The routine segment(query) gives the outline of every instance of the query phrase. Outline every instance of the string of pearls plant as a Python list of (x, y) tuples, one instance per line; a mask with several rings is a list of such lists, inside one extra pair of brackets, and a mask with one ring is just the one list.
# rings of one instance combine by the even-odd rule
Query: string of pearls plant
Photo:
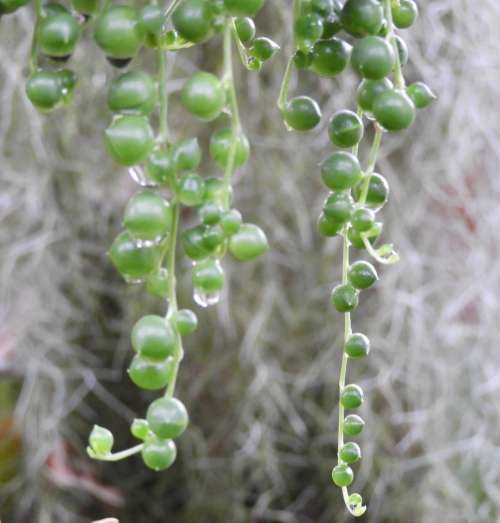
[[(351, 314), (358, 305), (360, 292), (373, 286), (379, 278), (373, 263), (363, 260), (350, 262), (350, 248), (365, 251), (380, 265), (395, 264), (400, 259), (391, 244), (375, 245), (382, 232), (382, 222), (377, 220), (377, 212), (388, 202), (389, 188), (386, 178), (374, 171), (384, 131), (395, 132), (409, 128), (415, 120), (416, 110), (429, 106), (435, 96), (427, 85), (419, 81), (407, 86), (401, 69), (408, 62), (408, 49), (404, 41), (394, 30), (411, 27), (419, 14), (414, 0), (348, 0), (343, 3), (338, 0), (293, 0), (294, 31), (294, 49), (285, 72), (278, 103), (286, 125), (290, 130), (309, 131), (321, 122), (321, 110), (316, 101), (308, 96), (289, 97), (289, 81), (294, 68), (307, 70), (323, 77), (332, 78), (345, 71), (349, 63), (362, 80), (356, 94), (357, 111), (340, 110), (331, 117), (328, 127), (330, 141), (336, 147), (344, 150), (334, 152), (320, 163), (321, 178), (329, 191), (318, 221), (318, 232), (325, 237), (339, 236), (342, 240), (342, 281), (332, 289), (331, 302), (336, 310), (344, 315), (344, 341), (339, 380), (338, 457), (331, 474), (334, 484), (341, 488), (345, 505), (353, 516), (362, 516), (367, 511), (361, 495), (347, 491), (355, 478), (351, 465), (361, 460), (361, 448), (353, 441), (345, 441), (344, 437), (356, 437), (364, 428), (364, 420), (357, 414), (345, 415), (345, 411), (358, 409), (363, 404), (363, 390), (355, 383), (346, 384), (348, 362), (366, 357), (371, 349), (367, 335), (352, 331)], [(364, 135), (367, 122), (374, 127), (371, 151), (363, 169), (357, 150)]]
[[(128, 284), (143, 284), (149, 293), (167, 302), (166, 316), (145, 315), (136, 322), (131, 333), (131, 344), (135, 353), (128, 369), (128, 377), (141, 389), (164, 392), (149, 405), (145, 417), (131, 421), (131, 433), (140, 441), (136, 446), (117, 452), (113, 452), (114, 436), (108, 429), (95, 425), (90, 435), (87, 451), (91, 458), (103, 461), (117, 461), (140, 453), (145, 465), (156, 471), (167, 469), (176, 459), (176, 440), (188, 426), (188, 413), (182, 402), (175, 397), (177, 376), (184, 353), (183, 338), (197, 329), (197, 317), (192, 310), (179, 308), (176, 287), (176, 258), (179, 245), (192, 263), (192, 280), (195, 302), (203, 308), (218, 303), (225, 281), (222, 261), (228, 251), (239, 261), (253, 260), (268, 250), (266, 235), (257, 225), (243, 222), (240, 212), (232, 206), (232, 176), (249, 158), (251, 148), (241, 126), (233, 69), (233, 47), (237, 49), (243, 64), (248, 70), (258, 70), (279, 48), (267, 37), (257, 37), (253, 19), (266, 0), (172, 0), (166, 7), (153, 0), (142, 8), (98, 0), (72, 0), (71, 5), (35, 0), (36, 20), (26, 92), (33, 105), (44, 113), (70, 104), (77, 84), (76, 74), (66, 66), (83, 34), (92, 33), (96, 44), (116, 70), (110, 84), (107, 103), (112, 116), (104, 137), (106, 148), (114, 161), (126, 167), (134, 180), (141, 188), (130, 199), (124, 212), (123, 228), (109, 249), (109, 259)], [(185, 109), (201, 122), (222, 122), (210, 139), (209, 154), (220, 175), (209, 177), (199, 175), (202, 164), (202, 149), (196, 137), (175, 137), (168, 127), (168, 108), (166, 60), (170, 54), (206, 42), (220, 34), (224, 68), (222, 78), (205, 71), (196, 72), (185, 82), (179, 97)], [(134, 66), (144, 48), (157, 55), (157, 72), (154, 76)], [(27, 0), (0, 0), (0, 14), (7, 14), (26, 4)], [(150, 121), (154, 113), (159, 124), (156, 133)], [(183, 219), (191, 223), (195, 217), (198, 223), (181, 229)]]
[[(115, 72), (109, 88), (108, 105), (113, 117), (103, 137), (109, 154), (119, 164), (125, 166), (141, 189), (128, 200), (123, 219), (124, 229), (109, 248), (110, 261), (129, 284), (144, 284), (148, 292), (167, 303), (165, 316), (145, 315), (132, 328), (131, 345), (135, 353), (128, 370), (129, 378), (141, 389), (164, 392), (148, 406), (145, 418), (132, 420), (131, 432), (141, 443), (123, 451), (113, 452), (114, 437), (109, 430), (95, 425), (89, 437), (88, 455), (100, 461), (117, 461), (140, 453), (146, 466), (157, 471), (171, 467), (177, 455), (175, 441), (188, 427), (188, 411), (175, 395), (177, 376), (184, 353), (183, 338), (197, 329), (197, 317), (192, 310), (179, 308), (176, 286), (176, 259), (179, 245), (192, 263), (192, 280), (195, 302), (204, 308), (218, 303), (225, 279), (222, 261), (228, 251), (239, 261), (253, 260), (269, 249), (265, 234), (256, 224), (244, 223), (241, 215), (232, 205), (232, 179), (234, 172), (248, 161), (251, 148), (242, 128), (233, 71), (233, 47), (237, 50), (243, 66), (251, 71), (259, 70), (275, 53), (279, 47), (267, 37), (257, 37), (253, 19), (266, 0), (172, 0), (165, 8), (155, 0), (141, 8), (99, 0), (72, 0), (71, 5), (34, 0), (36, 18), (26, 90), (29, 100), (43, 113), (70, 105), (77, 85), (77, 75), (66, 66), (83, 34), (92, 32), (96, 43), (114, 68), (128, 70)], [(375, 245), (383, 230), (377, 215), (389, 198), (388, 181), (375, 171), (383, 133), (401, 131), (413, 125), (417, 110), (427, 107), (436, 97), (422, 81), (406, 85), (402, 70), (408, 59), (408, 48), (396, 30), (412, 26), (419, 12), (414, 0), (293, 0), (294, 48), (285, 72), (278, 104), (288, 130), (309, 131), (321, 123), (321, 107), (309, 96), (289, 97), (289, 82), (294, 69), (306, 70), (331, 79), (346, 70), (349, 63), (362, 79), (357, 91), (357, 110), (338, 110), (329, 120), (328, 131), (332, 144), (342, 150), (333, 152), (320, 165), (321, 177), (329, 191), (317, 227), (322, 236), (342, 238), (342, 281), (331, 291), (332, 306), (344, 316), (344, 342), (339, 381), (338, 461), (332, 472), (332, 480), (342, 491), (344, 502), (353, 516), (361, 516), (366, 510), (361, 495), (347, 490), (355, 478), (351, 466), (362, 458), (359, 444), (343, 439), (361, 434), (365, 423), (359, 415), (344, 413), (361, 407), (364, 393), (357, 384), (346, 384), (348, 362), (368, 356), (370, 343), (366, 335), (352, 332), (351, 313), (358, 305), (360, 292), (373, 286), (379, 278), (373, 263), (363, 260), (351, 262), (350, 247), (367, 252), (375, 262), (386, 266), (399, 261), (391, 244)], [(167, 55), (203, 43), (220, 34), (224, 66), (222, 78), (205, 71), (196, 72), (184, 84), (179, 98), (187, 111), (202, 122), (225, 121), (211, 136), (209, 153), (220, 174), (209, 178), (200, 175), (203, 154), (197, 137), (175, 137), (168, 127)], [(130, 65), (145, 47), (158, 56), (155, 76)], [(371, 150), (363, 168), (358, 153), (368, 123), (374, 127)], [(0, 0), (0, 17), (16, 11), (30, 0)], [(198, 224), (182, 228), (183, 222), (195, 219)], [(150, 121), (156, 113), (156, 132)]]

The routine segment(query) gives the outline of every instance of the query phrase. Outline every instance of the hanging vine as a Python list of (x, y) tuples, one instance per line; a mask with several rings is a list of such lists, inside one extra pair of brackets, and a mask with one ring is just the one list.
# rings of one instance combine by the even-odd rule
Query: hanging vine
[[(316, 101), (308, 96), (289, 97), (289, 82), (294, 69), (308, 70), (322, 77), (333, 78), (346, 70), (349, 63), (362, 79), (357, 91), (357, 110), (339, 110), (329, 120), (328, 131), (331, 143), (344, 151), (334, 151), (320, 165), (322, 181), (330, 191), (318, 221), (319, 234), (328, 237), (339, 236), (342, 240), (342, 281), (332, 289), (331, 302), (335, 309), (344, 315), (343, 349), (339, 375), (338, 450), (337, 463), (332, 471), (332, 481), (341, 489), (346, 506), (353, 516), (362, 516), (367, 511), (361, 495), (347, 491), (355, 478), (351, 465), (361, 460), (361, 449), (355, 441), (345, 441), (345, 436), (356, 437), (364, 429), (364, 420), (357, 414), (345, 415), (345, 411), (358, 409), (363, 404), (363, 391), (358, 384), (346, 384), (349, 361), (366, 357), (371, 349), (367, 335), (352, 330), (351, 314), (358, 306), (360, 292), (373, 286), (379, 278), (373, 263), (363, 260), (351, 262), (350, 249), (366, 250), (375, 262), (384, 265), (394, 264), (400, 259), (391, 244), (374, 247), (382, 232), (382, 222), (377, 220), (377, 214), (389, 198), (389, 186), (386, 179), (375, 171), (383, 133), (401, 131), (413, 125), (417, 110), (426, 107), (436, 98), (427, 85), (419, 81), (406, 87), (402, 69), (408, 59), (408, 49), (403, 39), (395, 33), (395, 28), (405, 29), (413, 25), (418, 13), (414, 0), (348, 0), (344, 3), (337, 0), (293, 0), (294, 49), (286, 68), (278, 101), (286, 126), (291, 130), (309, 131), (321, 122), (321, 110)], [(371, 150), (364, 169), (359, 158), (359, 145), (365, 134), (365, 123), (372, 123), (374, 130)]]

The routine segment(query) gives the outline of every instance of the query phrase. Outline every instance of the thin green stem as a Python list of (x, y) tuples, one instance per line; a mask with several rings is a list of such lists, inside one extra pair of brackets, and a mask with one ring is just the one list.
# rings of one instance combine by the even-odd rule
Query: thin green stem
[(385, 14), (388, 26), (388, 31), (387, 38), (388, 42), (392, 45), (394, 51), (395, 57), (394, 77), (395, 83), (396, 88), (401, 89), (405, 89), (405, 80), (403, 75), (402, 70), (397, 43), (395, 37), (394, 25), (393, 21), (391, 0), (384, 0), (384, 4)]
[(165, 13), (165, 19), (168, 20), (171, 15), (181, 2), (183, 0), (173, 0), (166, 10)]
[(30, 62), (29, 60), (30, 72), (32, 73), (36, 71), (38, 62), (37, 55), (38, 47), (37, 45), (36, 34), (40, 20), (45, 15), (42, 0), (35, 0), (35, 17), (36, 17), (33, 31), (31, 47), (30, 54)]
[[(170, 321), (174, 317), (178, 310), (175, 269), (176, 265), (176, 252), (178, 232), (180, 217), (180, 204), (177, 200), (176, 194), (174, 194), (173, 209), (173, 219), (169, 239), (169, 247), (167, 259), (168, 287), (168, 308), (166, 317), (166, 321)], [(176, 341), (175, 348), (169, 381), (165, 395), (171, 397), (173, 396), (175, 389), (179, 367), (183, 357), (183, 353), (182, 339), (179, 333), (176, 333)]]
[(90, 447), (87, 448), (87, 452), (91, 458), (100, 461), (112, 462), (116, 462), (127, 458), (133, 455), (137, 454), (141, 452), (145, 444), (140, 444), (120, 452), (115, 453), (111, 453), (104, 456), (100, 456), (96, 455)]
[(160, 113), (160, 123), (158, 141), (161, 144), (167, 144), (169, 134), (168, 127), (168, 100), (166, 70), (166, 53), (160, 46), (158, 52), (159, 82)]
[(233, 71), (232, 42), (233, 29), (234, 23), (232, 18), (227, 18), (224, 34), (223, 46), (224, 66), (224, 80), (227, 92), (231, 119), (231, 142), (227, 164), (225, 168), (224, 177), (223, 202), (226, 209), (228, 209), (230, 204), (230, 187), (231, 179), (234, 173), (237, 147), (239, 137), (241, 133), (241, 124)]
[(280, 111), (284, 111), (288, 100), (289, 86), (290, 81), (293, 68), (293, 56), (290, 56), (285, 71), (281, 85), (280, 90), (278, 101), (278, 107)]
[(375, 132), (373, 141), (366, 170), (361, 193), (358, 204), (362, 207), (366, 202), (371, 178), (374, 172), (382, 140), (383, 134), (383, 130), (379, 125), (375, 124)]
[[(340, 451), (344, 444), (344, 435), (343, 430), (345, 410), (340, 400), (342, 392), (345, 386), (348, 364), (348, 355), (343, 348), (343, 352), (340, 371), (339, 380), (338, 437), (338, 464), (342, 463), (340, 456)], [(349, 251), (350, 243), (347, 234), (347, 229), (345, 229), (342, 235), (343, 239), (343, 255), (342, 278), (342, 283), (345, 284), (348, 282), (348, 272), (350, 261), (350, 256)], [(351, 514), (357, 516), (365, 512), (362, 507), (352, 507), (349, 501), (349, 493), (347, 487), (342, 487), (342, 493), (345, 504)], [(344, 347), (348, 337), (352, 334), (351, 317), (350, 313), (344, 313), (344, 338), (343, 347)]]

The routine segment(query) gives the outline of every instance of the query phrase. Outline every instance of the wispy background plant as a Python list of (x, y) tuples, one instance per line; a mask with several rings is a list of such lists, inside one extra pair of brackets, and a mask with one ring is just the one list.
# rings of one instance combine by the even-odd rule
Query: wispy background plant
[[(279, 54), (260, 76), (238, 75), (242, 118), (255, 152), (237, 181), (236, 202), (247, 218), (266, 228), (272, 250), (262, 259), (244, 266), (228, 263), (228, 294), (216, 310), (200, 313), (201, 328), (189, 341), (179, 385), (193, 422), (180, 443), (179, 461), (168, 473), (156, 475), (134, 459), (111, 467), (89, 462), (84, 452), (89, 424), (108, 418), (120, 447), (133, 441), (124, 428), (150, 398), (122, 377), (130, 355), (128, 332), (141, 313), (156, 306), (142, 291), (127, 288), (113, 270), (105, 253), (120, 226), (121, 212), (133, 189), (133, 182), (108, 159), (102, 146), (109, 67), (89, 39), (72, 58), (81, 80), (72, 109), (40, 117), (25, 98), (24, 85), (33, 19), (29, 8), (0, 23), (0, 373), (0, 519), (15, 523), (82, 522), (113, 515), (126, 522), (340, 522), (348, 520), (329, 475), (335, 448), (337, 381), (342, 329), (327, 304), (332, 279), (339, 273), (339, 241), (324, 242), (315, 232), (315, 220), (321, 209), (323, 194), (316, 163), (330, 149), (324, 129), (328, 116), (351, 101), (355, 82), (350, 74), (333, 83), (302, 74), (302, 86), (319, 97), (325, 117), (321, 129), (301, 136), (284, 131), (276, 104), (286, 53)], [(384, 211), (388, 237), (396, 244), (403, 261), (384, 273), (383, 285), (368, 293), (358, 313), (372, 341), (372, 355), (359, 373), (368, 398), (361, 412), (370, 428), (360, 439), (365, 454), (355, 485), (369, 503), (371, 523), (494, 522), (500, 517), (499, 458), (500, 435), (499, 269), (500, 179), (498, 175), (500, 134), (496, 105), (500, 94), (498, 30), (500, 7), (492, 0), (479, 4), (456, 0), (436, 0), (422, 6), (420, 18), (408, 37), (412, 56), (405, 72), (409, 80), (423, 77), (439, 95), (439, 101), (407, 132), (386, 138), (379, 165), (392, 187), (391, 201)], [(170, 59), (170, 90), (176, 93), (197, 65), (220, 70), (218, 41)], [(287, 2), (270, 2), (257, 22), (285, 48), (289, 44), (290, 10)], [(196, 125), (173, 103), (171, 118), (175, 127)], [(180, 284), (181, 301), (190, 302), (190, 278), (187, 266)]]

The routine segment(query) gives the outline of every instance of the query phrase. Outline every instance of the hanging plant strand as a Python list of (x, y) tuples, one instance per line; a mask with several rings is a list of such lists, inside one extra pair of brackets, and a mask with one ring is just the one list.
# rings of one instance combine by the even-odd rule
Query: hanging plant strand
[[(400, 259), (391, 244), (375, 245), (382, 232), (382, 222), (377, 220), (377, 214), (389, 198), (389, 187), (386, 179), (375, 171), (383, 133), (401, 131), (413, 125), (417, 110), (427, 107), (436, 97), (422, 81), (406, 86), (402, 70), (408, 59), (408, 49), (403, 39), (396, 33), (396, 29), (405, 29), (413, 25), (418, 13), (414, 0), (348, 0), (343, 3), (337, 0), (295, 0), (293, 5), (294, 49), (285, 71), (278, 103), (288, 130), (309, 131), (321, 122), (321, 111), (317, 102), (309, 96), (289, 97), (289, 82), (294, 69), (311, 71), (322, 77), (333, 78), (344, 71), (349, 63), (362, 80), (357, 91), (357, 110), (339, 110), (330, 119), (328, 129), (330, 141), (338, 149), (320, 163), (321, 179), (329, 191), (318, 221), (318, 232), (325, 237), (339, 236), (342, 240), (342, 281), (333, 288), (331, 299), (333, 307), (344, 316), (343, 350), (339, 380), (338, 457), (331, 474), (334, 484), (341, 488), (345, 505), (353, 516), (362, 516), (366, 509), (361, 495), (348, 490), (354, 479), (352, 465), (361, 460), (361, 448), (356, 442), (344, 440), (361, 434), (365, 421), (358, 415), (345, 413), (360, 408), (365, 397), (359, 384), (346, 384), (349, 361), (366, 357), (371, 349), (367, 335), (352, 331), (351, 312), (357, 308), (361, 291), (372, 287), (379, 278), (373, 263), (363, 260), (350, 263), (350, 248), (367, 252), (375, 262), (384, 265), (395, 264)], [(358, 153), (359, 145), (365, 135), (365, 123), (372, 124), (374, 128), (372, 147), (364, 169), (361, 164)]]

